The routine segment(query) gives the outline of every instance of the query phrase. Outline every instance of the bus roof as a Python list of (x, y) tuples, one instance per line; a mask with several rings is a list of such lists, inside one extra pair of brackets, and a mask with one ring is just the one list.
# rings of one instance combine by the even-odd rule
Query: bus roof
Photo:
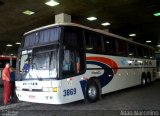
[(24, 36), (31, 33), (41, 30), (42, 30), (53, 27), (58, 26), (73, 26), (78, 27), (92, 31), (100, 33), (105, 35), (112, 36), (116, 38), (124, 40), (130, 42), (144, 46), (149, 47), (153, 49), (155, 49), (153, 47), (146, 45), (133, 41), (126, 38), (112, 33), (99, 29), (94, 29), (89, 27), (74, 23), (55, 23), (57, 24), (52, 24), (45, 26), (37, 28), (33, 30), (29, 31), (25, 33), (24, 32)]

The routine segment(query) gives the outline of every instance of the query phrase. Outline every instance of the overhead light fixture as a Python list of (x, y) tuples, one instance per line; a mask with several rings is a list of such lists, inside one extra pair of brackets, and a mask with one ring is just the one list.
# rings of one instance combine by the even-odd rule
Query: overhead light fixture
[(103, 23), (100, 25), (104, 26), (107, 26), (112, 25), (108, 22)]
[(15, 54), (10, 54), (10, 56), (13, 56)]
[(92, 21), (97, 20), (97, 18), (95, 17), (88, 17), (87, 20)]
[(128, 35), (131, 37), (135, 37), (137, 35), (133, 33)]
[(12, 44), (8, 44), (5, 46), (9, 47), (14, 46)]
[(151, 40), (147, 40), (146, 43), (151, 43)]
[(156, 46), (159, 47), (160, 47), (160, 43), (159, 45)]
[(35, 14), (35, 12), (28, 10), (27, 10), (22, 13), (26, 15), (31, 15)]
[(22, 44), (19, 42), (14, 43), (17, 45), (18, 45)]
[(160, 12), (155, 13), (153, 15), (157, 17), (158, 16), (160, 16)]
[(59, 5), (59, 3), (53, 0), (51, 0), (45, 3), (45, 4), (49, 6), (53, 6), (51, 7), (58, 5)]
[(107, 41), (105, 42), (108, 44), (111, 42)]

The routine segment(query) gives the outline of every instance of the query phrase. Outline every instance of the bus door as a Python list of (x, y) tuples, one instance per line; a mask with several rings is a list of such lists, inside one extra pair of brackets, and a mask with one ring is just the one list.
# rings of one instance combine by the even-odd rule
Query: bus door
[(82, 30), (79, 29), (75, 27), (66, 27), (64, 31), (63, 45), (62, 48), (62, 60), (60, 65), (61, 67), (62, 86), (62, 96), (65, 101), (64, 102), (70, 101), (74, 101), (80, 99), (82, 99), (83, 95), (82, 97), (83, 94), (77, 93), (82, 91), (80, 86), (80, 82), (82, 75), (85, 71), (85, 56), (83, 44), (83, 37)]

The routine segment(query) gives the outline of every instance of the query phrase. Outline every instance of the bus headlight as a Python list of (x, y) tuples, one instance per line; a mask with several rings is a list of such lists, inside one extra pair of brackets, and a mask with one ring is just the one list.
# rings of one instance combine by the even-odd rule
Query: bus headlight
[(52, 92), (52, 88), (48, 87), (44, 87), (42, 88), (43, 92)]
[(58, 88), (56, 87), (50, 88), (52, 87), (43, 87), (42, 91), (43, 89), (43, 92), (57, 92), (58, 90)]

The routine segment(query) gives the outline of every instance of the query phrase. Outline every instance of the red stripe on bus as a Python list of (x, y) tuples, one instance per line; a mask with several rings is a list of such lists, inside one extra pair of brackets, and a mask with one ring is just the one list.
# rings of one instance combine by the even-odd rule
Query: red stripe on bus
[(112, 68), (113, 68), (115, 75), (117, 72), (118, 66), (115, 61), (112, 60), (112, 59), (101, 57), (86, 57), (86, 60), (89, 61), (95, 61), (103, 63), (111, 67)]

